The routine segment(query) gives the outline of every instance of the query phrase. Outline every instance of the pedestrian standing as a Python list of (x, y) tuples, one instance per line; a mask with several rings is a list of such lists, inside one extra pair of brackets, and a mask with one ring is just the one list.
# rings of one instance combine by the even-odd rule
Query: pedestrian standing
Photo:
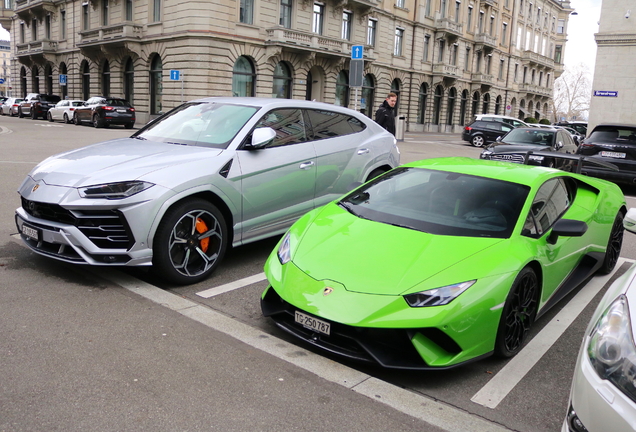
[(395, 136), (396, 131), (395, 122), (395, 116), (394, 108), (396, 104), (397, 100), (397, 95), (391, 92), (387, 96), (385, 100), (380, 107), (376, 112), (375, 117), (375, 121), (384, 128)]

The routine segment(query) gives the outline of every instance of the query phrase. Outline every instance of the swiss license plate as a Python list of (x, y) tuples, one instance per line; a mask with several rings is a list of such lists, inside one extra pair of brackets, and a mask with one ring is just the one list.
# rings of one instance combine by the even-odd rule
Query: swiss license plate
[(295, 321), (300, 324), (307, 328), (323, 334), (330, 335), (330, 323), (318, 319), (311, 316), (295, 310)]
[(39, 231), (38, 229), (33, 227), (26, 224), (23, 224), (21, 229), (23, 234), (28, 237), (34, 239), (32, 240), (38, 241), (40, 240)]
[(604, 157), (619, 158), (624, 158), (626, 157), (626, 153), (620, 152), (605, 151), (601, 151), (600, 155)]
[(125, 109), (117, 109), (116, 111), (120, 113), (125, 113), (128, 111)]

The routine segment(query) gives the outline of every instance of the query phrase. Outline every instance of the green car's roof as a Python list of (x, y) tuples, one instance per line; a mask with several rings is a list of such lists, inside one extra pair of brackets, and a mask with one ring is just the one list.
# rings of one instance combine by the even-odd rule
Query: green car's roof
[[(453, 172), (490, 178), (531, 186), (537, 183), (537, 181), (543, 181), (547, 178), (553, 177), (556, 173), (552, 170), (536, 166), (519, 164), (502, 161), (496, 161), (476, 159), (465, 157), (445, 157), (439, 158), (426, 159), (405, 164), (402, 166), (432, 169)], [(560, 176), (566, 173), (564, 172), (559, 173)]]

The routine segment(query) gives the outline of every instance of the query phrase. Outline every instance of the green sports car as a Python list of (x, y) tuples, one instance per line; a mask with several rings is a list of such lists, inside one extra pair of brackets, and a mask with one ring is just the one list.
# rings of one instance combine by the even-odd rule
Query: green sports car
[(270, 285), (261, 297), (262, 314), (273, 319), (280, 328), (324, 350), (354, 359), (376, 363), (388, 368), (423, 369), (447, 369), (494, 354), (508, 358), (519, 352), (534, 321), (569, 292), (584, 283), (596, 272), (611, 273), (620, 255), (626, 206), (623, 193), (615, 184), (574, 173), (547, 168), (457, 157), (424, 160), (403, 165), (361, 186), (343, 198), (308, 213), (292, 226), (266, 261), (265, 270)]

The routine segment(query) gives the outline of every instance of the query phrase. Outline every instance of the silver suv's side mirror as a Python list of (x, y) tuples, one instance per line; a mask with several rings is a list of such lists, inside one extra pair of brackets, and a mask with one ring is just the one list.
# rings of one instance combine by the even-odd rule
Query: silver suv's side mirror
[(274, 140), (276, 136), (276, 132), (270, 127), (264, 127), (260, 128), (256, 128), (252, 134), (251, 148), (256, 149), (264, 148), (268, 145)]

